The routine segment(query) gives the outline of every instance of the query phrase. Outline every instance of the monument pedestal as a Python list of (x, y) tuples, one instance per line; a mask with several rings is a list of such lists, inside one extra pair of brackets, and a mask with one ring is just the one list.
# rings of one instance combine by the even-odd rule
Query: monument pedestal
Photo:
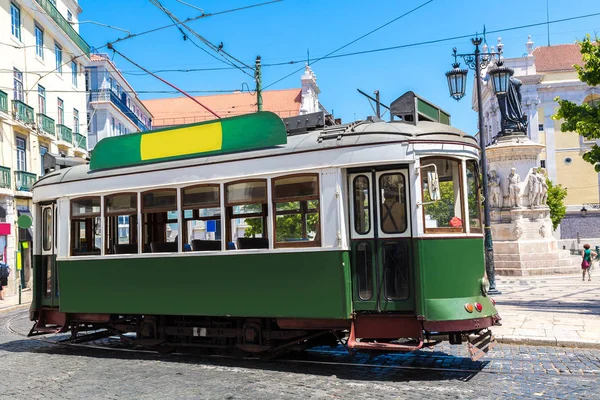
[[(490, 193), (500, 193), (500, 198), (490, 198), (491, 208), (490, 217), (494, 251), (495, 273), (501, 276), (524, 276), (575, 272), (576, 268), (568, 254), (559, 251), (556, 239), (553, 235), (549, 209), (545, 203), (545, 176), (538, 173), (537, 160), (543, 146), (533, 142), (523, 135), (504, 136), (486, 148), (490, 174), (495, 178), (490, 178)], [(500, 185), (498, 188), (491, 185)]]

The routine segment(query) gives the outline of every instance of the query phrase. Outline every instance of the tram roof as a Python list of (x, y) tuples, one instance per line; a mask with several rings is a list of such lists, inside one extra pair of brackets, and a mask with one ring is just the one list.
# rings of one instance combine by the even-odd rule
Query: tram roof
[(280, 156), (290, 154), (317, 151), (332, 148), (366, 146), (389, 143), (408, 142), (406, 143), (449, 144), (464, 145), (478, 147), (476, 138), (454, 127), (437, 122), (421, 121), (415, 124), (401, 121), (377, 122), (366, 120), (347, 124), (330, 126), (320, 129), (298, 134), (290, 134), (287, 138), (287, 143), (266, 148), (221, 154), (196, 157), (109, 169), (91, 170), (89, 164), (76, 166), (49, 173), (36, 182), (34, 187), (84, 180), (88, 178), (100, 178), (170, 169), (214, 164), (260, 158)]

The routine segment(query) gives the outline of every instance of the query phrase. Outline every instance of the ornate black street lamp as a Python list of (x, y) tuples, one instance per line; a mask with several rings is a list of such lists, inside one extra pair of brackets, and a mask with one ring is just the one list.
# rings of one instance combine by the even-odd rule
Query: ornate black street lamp
[(471, 40), (476, 50), (471, 54), (457, 54), (456, 48), (452, 49), (455, 61), (452, 65), (453, 69), (446, 73), (450, 94), (457, 101), (464, 97), (466, 84), (467, 70), (461, 68), (456, 58), (461, 57), (469, 68), (475, 70), (478, 112), (478, 124), (481, 153), (482, 189), (484, 201), (484, 239), (486, 270), (490, 285), (489, 294), (499, 294), (496, 288), (495, 279), (495, 273), (490, 218), (490, 211), (488, 197), (488, 185), (486, 148), (484, 129), (481, 78), (481, 69), (486, 68), (492, 59), (497, 59), (496, 68), (488, 72), (492, 79), (493, 90), (496, 95), (501, 95), (506, 93), (509, 87), (509, 82), (514, 70), (502, 66), (501, 55), (501, 49), (497, 52), (488, 52), (487, 50), (482, 53), (480, 49), (482, 38), (477, 37)]

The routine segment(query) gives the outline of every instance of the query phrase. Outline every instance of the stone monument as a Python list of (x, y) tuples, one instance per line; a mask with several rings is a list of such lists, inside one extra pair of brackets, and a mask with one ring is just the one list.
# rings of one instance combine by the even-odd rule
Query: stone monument
[(573, 272), (572, 259), (559, 252), (556, 240), (552, 233), (552, 225), (549, 208), (546, 204), (548, 187), (545, 172), (537, 166), (538, 157), (544, 146), (534, 142), (526, 136), (527, 121), (522, 112), (521, 81), (511, 76), (507, 92), (498, 96), (498, 103), (501, 115), (501, 131), (497, 135), (494, 142), (486, 148), (488, 160), (490, 217), (494, 251), (495, 270), (498, 275), (514, 275), (521, 276)]

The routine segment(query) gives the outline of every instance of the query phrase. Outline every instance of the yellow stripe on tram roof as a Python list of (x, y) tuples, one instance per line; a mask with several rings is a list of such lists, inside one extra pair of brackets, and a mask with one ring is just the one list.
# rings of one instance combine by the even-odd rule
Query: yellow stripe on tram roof
[(223, 141), (221, 121), (215, 123), (176, 129), (142, 135), (140, 146), (140, 152), (141, 160), (150, 160), (185, 155), (201, 153), (221, 150)]

